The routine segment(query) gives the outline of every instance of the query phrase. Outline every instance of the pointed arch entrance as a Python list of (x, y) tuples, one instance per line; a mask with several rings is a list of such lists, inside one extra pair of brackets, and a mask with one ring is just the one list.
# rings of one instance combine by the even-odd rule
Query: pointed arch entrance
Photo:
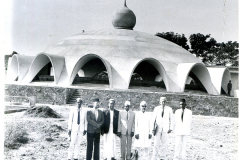
[(109, 88), (111, 85), (111, 76), (112, 75), (108, 74), (111, 69), (110, 66), (107, 61), (98, 56), (94, 54), (88, 54), (79, 59), (75, 65), (69, 79), (69, 83), (75, 85), (83, 83), (102, 84), (109, 85)]
[(196, 88), (189, 88), (192, 89), (201, 90), (207, 92), (208, 94), (217, 95), (217, 92), (215, 88), (212, 83), (210, 75), (207, 69), (204, 64), (200, 63), (181, 63), (183, 64), (179, 64), (177, 68), (178, 78), (180, 88), (181, 87), (183, 93), (185, 89), (187, 89), (186, 85), (188, 78), (188, 76), (192, 78), (194, 83), (196, 84)]
[(137, 86), (142, 86), (146, 87), (155, 86), (163, 88), (167, 90), (168, 90), (168, 82), (165, 70), (164, 69), (160, 62), (155, 59), (151, 58), (147, 58), (138, 62), (136, 66), (134, 68), (132, 72), (129, 85), (130, 87)]

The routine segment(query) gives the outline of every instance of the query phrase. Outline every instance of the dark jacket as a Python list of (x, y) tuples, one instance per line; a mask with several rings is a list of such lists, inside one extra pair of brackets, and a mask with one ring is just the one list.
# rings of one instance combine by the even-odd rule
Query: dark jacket
[(98, 109), (98, 118), (96, 121), (95, 115), (93, 111), (93, 110), (88, 111), (87, 114), (87, 121), (88, 123), (87, 128), (87, 132), (90, 133), (99, 133), (101, 132), (101, 128), (104, 122), (104, 116), (102, 111)]
[[(102, 129), (102, 133), (107, 133), (109, 132), (110, 120), (110, 110), (108, 109), (103, 112), (104, 114), (104, 119), (105, 119)], [(113, 114), (113, 133), (116, 134), (117, 134), (118, 128), (119, 112), (119, 111), (114, 109)]]

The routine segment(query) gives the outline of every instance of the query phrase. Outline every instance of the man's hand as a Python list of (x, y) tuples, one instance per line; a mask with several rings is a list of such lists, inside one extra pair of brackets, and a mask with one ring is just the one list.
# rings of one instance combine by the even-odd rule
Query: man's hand
[(121, 132), (118, 132), (117, 135), (120, 139), (121, 137)]
[(134, 135), (134, 132), (131, 132), (131, 137), (135, 136)]
[(69, 130), (68, 133), (69, 137), (71, 137), (71, 130)]
[(172, 130), (170, 128), (167, 133), (168, 133), (168, 134), (172, 132)]
[(84, 130), (83, 135), (84, 136), (87, 132), (88, 131)]
[(135, 137), (137, 139), (139, 139), (139, 134), (136, 134)]
[(104, 133), (104, 130), (101, 130), (101, 135), (105, 134)]
[(102, 125), (98, 124), (97, 123), (96, 128), (100, 128), (101, 126)]
[(154, 130), (152, 130), (152, 134), (154, 135)]
[(151, 139), (152, 138), (152, 134), (149, 134), (149, 137), (147, 138)]

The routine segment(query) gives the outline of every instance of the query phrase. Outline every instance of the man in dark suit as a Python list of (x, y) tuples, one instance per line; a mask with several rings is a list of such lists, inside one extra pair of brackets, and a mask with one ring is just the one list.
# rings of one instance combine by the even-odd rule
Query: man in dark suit
[(94, 144), (94, 149), (93, 160), (99, 160), (99, 155), (100, 151), (99, 148), (100, 136), (101, 128), (104, 122), (104, 116), (102, 111), (98, 109), (99, 107), (99, 100), (100, 99), (97, 98), (93, 99), (93, 109), (90, 109), (87, 113), (87, 123), (88, 121), (87, 130), (87, 153), (86, 158), (87, 160), (91, 160), (92, 158), (93, 146)]
[(104, 123), (102, 127), (102, 134), (104, 134), (104, 160), (116, 160), (117, 151), (116, 146), (116, 141), (118, 130), (118, 129), (119, 111), (114, 109), (115, 101), (114, 99), (110, 99), (109, 102), (109, 106), (108, 104), (109, 109), (105, 110), (104, 113)]

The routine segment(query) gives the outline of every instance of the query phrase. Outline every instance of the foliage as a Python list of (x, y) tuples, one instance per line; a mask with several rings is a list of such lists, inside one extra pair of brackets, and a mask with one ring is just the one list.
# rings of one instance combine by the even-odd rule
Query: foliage
[(227, 65), (238, 66), (239, 50), (239, 43), (230, 41), (226, 43), (222, 42), (223, 43), (219, 43), (213, 38), (212, 38), (210, 34), (204, 35), (200, 33), (192, 34), (190, 35), (189, 40), (191, 48), (189, 49), (187, 42), (188, 41), (184, 34), (181, 35), (173, 32), (165, 32), (167, 33), (161, 32), (163, 33), (159, 33), (155, 34), (156, 36), (161, 37), (168, 40), (181, 46), (193, 54), (197, 57), (199, 57), (202, 61), (204, 63), (207, 65), (223, 65), (223, 66)]
[(238, 66), (238, 58), (239, 52), (238, 47), (239, 49), (239, 44), (235, 41), (236, 42), (229, 41), (226, 43), (218, 43), (217, 47), (217, 51), (213, 53), (214, 57), (213, 63), (218, 64), (224, 65), (229, 64), (233, 65), (234, 66)]
[(188, 46), (187, 41), (188, 41), (184, 34), (181, 35), (177, 33), (175, 35), (174, 32), (165, 32), (167, 33), (161, 32), (163, 33), (158, 33), (154, 35), (162, 38), (163, 38), (172, 42), (179, 45), (180, 46), (187, 50), (189, 49), (189, 44)]
[(198, 57), (202, 57), (203, 59), (203, 62), (206, 61), (204, 58), (208, 56), (206, 55), (212, 50), (213, 52), (217, 43), (217, 41), (213, 38), (210, 37), (210, 34), (206, 35), (205, 35), (198, 33), (196, 34), (194, 34), (190, 35), (189, 40), (191, 45), (191, 49), (189, 51), (194, 54)]
[(238, 59), (239, 49), (238, 51), (239, 44), (235, 41), (236, 42), (228, 41), (227, 43), (221, 42), (223, 43), (217, 43), (217, 42), (214, 38), (210, 37), (210, 34), (206, 35), (205, 35), (198, 33), (199, 34), (194, 34), (190, 35), (189, 39), (190, 39), (191, 48), (189, 51), (194, 54), (198, 57), (201, 57), (203, 63), (207, 64), (208, 65), (221, 65), (225, 66), (226, 64), (237, 65), (238, 67)]
[(6, 126), (5, 130), (5, 134), (3, 135), (5, 135), (4, 144), (5, 147), (11, 149), (17, 149), (23, 144), (24, 144), (28, 143), (29, 139), (27, 136), (28, 135), (24, 126), (25, 125), (15, 122), (13, 123), (12, 123)]

